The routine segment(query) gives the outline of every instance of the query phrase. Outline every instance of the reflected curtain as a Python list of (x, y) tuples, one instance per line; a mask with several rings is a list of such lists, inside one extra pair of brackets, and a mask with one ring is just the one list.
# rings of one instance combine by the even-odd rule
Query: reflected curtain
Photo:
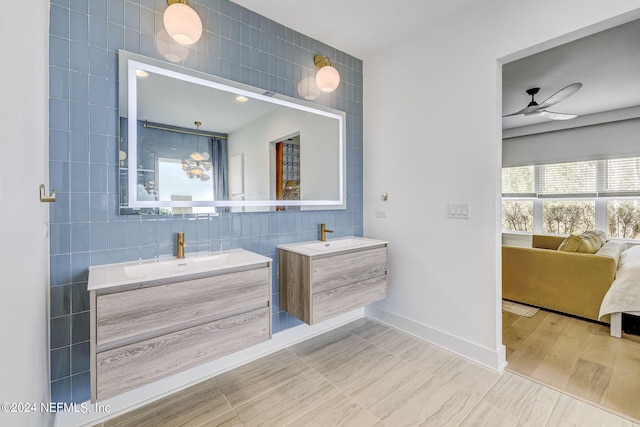
[[(226, 139), (215, 138), (211, 138), (213, 171), (214, 195), (215, 200), (229, 200), (228, 158), (228, 147)], [(216, 208), (217, 211), (225, 212), (229, 210), (228, 208)]]

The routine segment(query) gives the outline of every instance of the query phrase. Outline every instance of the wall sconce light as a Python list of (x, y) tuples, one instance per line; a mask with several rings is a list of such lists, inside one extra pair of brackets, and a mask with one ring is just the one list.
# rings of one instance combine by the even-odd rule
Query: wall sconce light
[(168, 6), (163, 15), (163, 24), (168, 34), (177, 42), (186, 45), (190, 45), (196, 43), (200, 38), (202, 34), (202, 23), (197, 13), (188, 4), (188, 0), (167, 0)]
[(316, 76), (316, 83), (319, 89), (324, 92), (332, 92), (340, 85), (340, 77), (339, 73), (332, 65), (328, 57), (324, 57), (317, 53), (314, 57), (314, 62), (318, 70)]

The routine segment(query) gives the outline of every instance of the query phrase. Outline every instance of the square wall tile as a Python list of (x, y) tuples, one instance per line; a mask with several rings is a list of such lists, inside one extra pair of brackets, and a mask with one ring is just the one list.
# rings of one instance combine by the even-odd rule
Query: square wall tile
[(70, 347), (63, 347), (58, 349), (51, 351), (51, 376), (52, 382), (61, 378), (68, 377), (70, 374)]
[(82, 343), (71, 345), (71, 374), (75, 374), (86, 371), (90, 369), (90, 344), (88, 341)]
[(50, 316), (53, 318), (62, 316), (70, 314), (71, 304), (71, 292), (70, 285), (60, 286), (50, 288)]
[(50, 328), (50, 337), (51, 349), (55, 349), (66, 346), (70, 345), (70, 316), (62, 316), (55, 318), (51, 319)]
[(51, 402), (67, 403), (72, 403), (71, 392), (71, 377), (66, 377), (55, 381), (52, 381), (51, 386)]
[(78, 313), (82, 312), (89, 311), (90, 307), (89, 293), (87, 290), (87, 283), (78, 283), (70, 285), (71, 291), (71, 313)]
[(84, 312), (82, 313), (71, 315), (72, 343), (77, 343), (90, 340), (90, 316), (89, 312)]
[(89, 371), (85, 371), (85, 372), (71, 376), (71, 380), (72, 402), (82, 402), (90, 400), (90, 375)]
[(90, 56), (90, 52), (89, 47), (86, 43), (73, 41), (69, 41), (69, 61), (71, 70), (83, 73), (87, 73), (89, 70), (90, 62), (89, 64)]

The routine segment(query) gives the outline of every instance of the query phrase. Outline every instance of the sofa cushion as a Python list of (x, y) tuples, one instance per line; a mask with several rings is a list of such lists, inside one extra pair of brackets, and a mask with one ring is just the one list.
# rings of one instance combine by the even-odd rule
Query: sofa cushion
[(574, 252), (591, 254), (595, 254), (602, 246), (606, 239), (605, 233), (601, 231), (596, 230), (584, 232), (580, 235), (576, 235), (572, 234), (567, 237), (558, 248), (559, 251)]

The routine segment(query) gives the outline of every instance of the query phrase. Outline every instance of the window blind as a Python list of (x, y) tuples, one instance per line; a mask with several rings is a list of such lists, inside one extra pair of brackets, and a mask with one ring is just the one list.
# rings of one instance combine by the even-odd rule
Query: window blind
[(640, 157), (631, 157), (633, 158), (613, 159), (603, 161), (603, 171), (599, 176), (598, 182), (599, 194), (606, 197), (617, 196), (640, 196)]
[(608, 197), (640, 197), (640, 157), (625, 158), (587, 161), (525, 166), (508, 167), (502, 168), (502, 197), (541, 198), (585, 198)]
[(593, 197), (597, 196), (597, 182), (596, 178), (597, 168), (597, 161), (586, 161), (584, 162), (578, 162), (562, 163), (547, 165), (540, 165), (540, 188), (538, 192), (538, 197), (544, 198), (571, 197)]
[(535, 182), (535, 166), (520, 166), (518, 167), (510, 167), (502, 169), (502, 193), (503, 197), (536, 197)]

